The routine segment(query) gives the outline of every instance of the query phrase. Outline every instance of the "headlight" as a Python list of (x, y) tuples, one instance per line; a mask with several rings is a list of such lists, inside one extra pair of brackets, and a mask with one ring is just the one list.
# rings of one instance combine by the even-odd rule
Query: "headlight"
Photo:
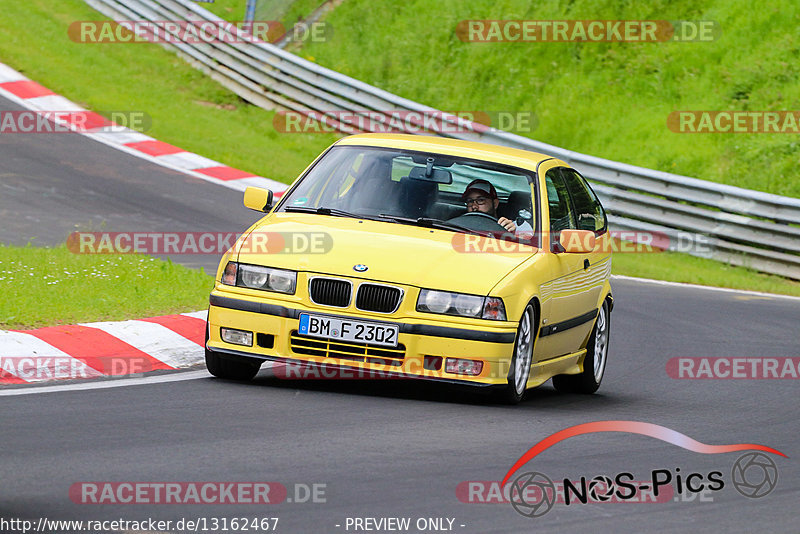
[(259, 289), (266, 287), (269, 280), (269, 270), (264, 268), (253, 266), (242, 266), (239, 270), (239, 274), (242, 286)]
[(451, 307), (452, 301), (451, 293), (423, 290), (420, 294), (418, 308), (418, 310), (442, 314), (447, 312)]
[(226, 266), (221, 280), (223, 284), (290, 294), (294, 294), (296, 286), (296, 279), (297, 273), (293, 271), (229, 262)]
[(424, 289), (420, 291), (416, 311), (432, 313), (506, 321), (506, 316), (502, 299), (495, 297), (488, 297)]
[(481, 297), (463, 294), (459, 294), (455, 297), (453, 305), (456, 311), (459, 315), (472, 316), (478, 316), (482, 311), (484, 299)]
[(274, 268), (269, 276), (269, 287), (273, 290), (279, 292), (291, 294), (295, 293), (296, 273), (292, 271), (276, 270)]

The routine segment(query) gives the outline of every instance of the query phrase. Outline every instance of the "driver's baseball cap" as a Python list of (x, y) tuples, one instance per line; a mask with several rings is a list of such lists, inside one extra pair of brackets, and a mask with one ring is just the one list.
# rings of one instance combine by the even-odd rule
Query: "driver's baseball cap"
[(475, 179), (466, 187), (465, 191), (462, 196), (462, 200), (466, 199), (467, 196), (471, 190), (478, 191), (487, 194), (491, 199), (497, 198), (497, 194), (495, 189), (493, 185), (486, 180), (482, 179)]

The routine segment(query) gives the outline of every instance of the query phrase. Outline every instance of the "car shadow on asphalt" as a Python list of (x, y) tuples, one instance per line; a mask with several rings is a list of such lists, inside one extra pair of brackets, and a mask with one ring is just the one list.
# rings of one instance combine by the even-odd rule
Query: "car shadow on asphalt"
[[(252, 381), (240, 384), (244, 387), (255, 388), (259, 386), (286, 390), (349, 395), (422, 401), (452, 404), (475, 405), (523, 409), (527, 408), (559, 412), (579, 409), (588, 413), (595, 411), (605, 411), (629, 404), (632, 400), (623, 395), (619, 396), (615, 393), (609, 392), (590, 395), (558, 393), (548, 382), (527, 392), (522, 402), (516, 407), (509, 406), (493, 397), (491, 388), (462, 386), (441, 382), (396, 378), (392, 379), (289, 379), (275, 376), (270, 369), (262, 369)], [(231, 384), (236, 382), (225, 380)]]

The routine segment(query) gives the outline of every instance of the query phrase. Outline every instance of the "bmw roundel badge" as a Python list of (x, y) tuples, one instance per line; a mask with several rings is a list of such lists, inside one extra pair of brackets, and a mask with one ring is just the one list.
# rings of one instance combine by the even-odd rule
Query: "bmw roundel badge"
[(366, 265), (362, 264), (357, 264), (353, 266), (354, 271), (359, 272), (364, 272), (368, 270), (368, 268)]

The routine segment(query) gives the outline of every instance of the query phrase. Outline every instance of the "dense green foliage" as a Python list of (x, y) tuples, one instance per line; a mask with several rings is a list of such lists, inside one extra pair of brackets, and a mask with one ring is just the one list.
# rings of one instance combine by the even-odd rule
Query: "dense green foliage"
[[(335, 29), (330, 42), (309, 44), (302, 52), (325, 66), (426, 105), (448, 110), (533, 111), (538, 118), (538, 128), (528, 135), (538, 140), (596, 156), (684, 175), (800, 198), (800, 142), (797, 134), (676, 134), (667, 128), (667, 115), (676, 110), (800, 110), (800, 4), (792, 0), (780, 0), (759, 4), (743, 0), (659, 0), (645, 3), (628, 0), (547, 1), (507, 0), (443, 0), (439, 1), (347, 0), (326, 18)], [(455, 31), (459, 21), (476, 19), (573, 20), (668, 20), (714, 21), (719, 30), (711, 42), (601, 43), (591, 42), (462, 43)]]

